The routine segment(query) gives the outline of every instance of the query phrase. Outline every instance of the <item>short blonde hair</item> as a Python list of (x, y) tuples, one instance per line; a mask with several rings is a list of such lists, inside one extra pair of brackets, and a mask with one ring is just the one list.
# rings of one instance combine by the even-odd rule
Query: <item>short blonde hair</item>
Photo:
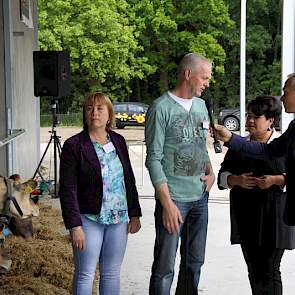
[(112, 103), (108, 96), (101, 92), (94, 92), (96, 93), (89, 94), (86, 98), (83, 104), (83, 128), (84, 130), (88, 130), (88, 126), (86, 120), (86, 106), (90, 104), (98, 103), (102, 105), (106, 105), (108, 110), (109, 115), (109, 119), (106, 125), (106, 129), (107, 131), (111, 130), (114, 126), (115, 118), (115, 114)]

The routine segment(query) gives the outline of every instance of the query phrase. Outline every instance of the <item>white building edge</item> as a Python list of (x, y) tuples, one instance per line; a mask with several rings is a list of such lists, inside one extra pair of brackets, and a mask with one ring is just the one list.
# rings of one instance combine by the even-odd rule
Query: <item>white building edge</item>
[[(37, 49), (37, 0), (24, 1), (14, 0), (0, 0), (0, 175), (8, 176), (14, 173), (19, 173), (24, 179), (32, 177), (40, 156), (40, 115), (39, 98), (35, 98), (33, 91), (34, 87), (33, 68), (33, 51)], [(23, 134), (13, 140), (12, 139), (16, 130), (24, 130)]]
[[(295, 72), (295, 0), (284, 0), (283, 5), (283, 21), (282, 44), (282, 89), (283, 87), (288, 75)], [(291, 120), (294, 119), (294, 114), (288, 114), (284, 112), (282, 114), (282, 131), (286, 130)]]

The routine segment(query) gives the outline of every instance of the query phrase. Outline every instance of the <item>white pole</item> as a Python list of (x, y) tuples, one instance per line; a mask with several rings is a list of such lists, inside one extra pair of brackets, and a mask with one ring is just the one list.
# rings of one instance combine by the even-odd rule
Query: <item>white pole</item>
[[(283, 0), (283, 21), (282, 44), (282, 89), (287, 78), (288, 74), (295, 72), (295, 0)], [(294, 118), (294, 114), (287, 114), (283, 109), (282, 116), (282, 122), (281, 126), (283, 132), (286, 130), (290, 122)]]
[[(12, 5), (11, 1), (3, 1), (3, 18), (4, 40), (4, 61), (5, 65), (4, 69), (5, 73), (5, 89), (6, 111), (6, 136), (10, 135), (10, 133), (14, 126), (12, 110), (14, 105), (13, 104), (13, 42), (13, 36), (12, 13)], [(7, 175), (15, 174), (16, 168), (16, 147), (14, 142), (12, 142), (7, 145), (6, 151), (7, 153), (6, 160), (7, 158)]]
[(246, 4), (247, 0), (241, 0), (241, 21), (240, 42), (240, 132), (241, 136), (245, 136), (245, 108), (246, 98), (245, 100), (246, 92), (246, 86), (245, 88), (246, 80)]

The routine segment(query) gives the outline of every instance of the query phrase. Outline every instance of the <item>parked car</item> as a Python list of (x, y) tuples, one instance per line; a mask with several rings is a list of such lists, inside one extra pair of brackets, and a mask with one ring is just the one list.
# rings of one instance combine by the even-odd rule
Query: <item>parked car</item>
[(229, 130), (231, 131), (235, 131), (239, 130), (240, 126), (240, 108), (238, 107), (236, 108), (230, 108), (221, 110), (218, 116), (218, 124), (223, 125)]
[(145, 117), (147, 110), (149, 106), (146, 104), (138, 102), (115, 102), (114, 104), (113, 102), (114, 109), (116, 116), (116, 126), (118, 129), (122, 129), (126, 126), (144, 126), (145, 122)]
[[(232, 131), (236, 131), (240, 129), (240, 108), (238, 107), (236, 108), (234, 108), (222, 109), (219, 114), (218, 119), (218, 124), (223, 125), (229, 130)], [(281, 118), (274, 127), (279, 130), (281, 125)]]

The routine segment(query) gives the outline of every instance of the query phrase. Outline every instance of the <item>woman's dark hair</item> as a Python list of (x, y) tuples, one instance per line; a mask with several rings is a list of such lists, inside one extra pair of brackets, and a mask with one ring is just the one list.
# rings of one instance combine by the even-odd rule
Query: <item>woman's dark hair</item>
[(274, 120), (273, 126), (274, 125), (279, 121), (282, 109), (281, 102), (279, 98), (273, 96), (261, 95), (250, 101), (247, 106), (247, 112), (252, 112), (252, 113), (257, 116), (261, 116), (263, 115), (267, 118), (265, 119), (269, 119), (273, 118)]

